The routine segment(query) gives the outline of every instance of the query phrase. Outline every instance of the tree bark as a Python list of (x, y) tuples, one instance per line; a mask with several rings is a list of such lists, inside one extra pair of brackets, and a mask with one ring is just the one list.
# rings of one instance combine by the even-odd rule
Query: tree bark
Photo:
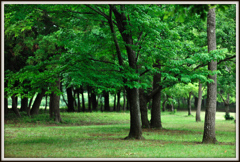
[(12, 109), (17, 116), (17, 117), (21, 117), (21, 116), (17, 107), (17, 99), (15, 98), (18, 98), (14, 95), (10, 98), (12, 98)]
[(97, 107), (98, 105), (96, 97), (97, 97), (95, 93), (93, 91), (91, 94), (92, 108), (93, 111), (97, 111)]
[(4, 97), (4, 114), (5, 116), (8, 112), (8, 98)]
[[(159, 88), (159, 89), (156, 93), (152, 98), (152, 102), (151, 117), (151, 128), (162, 128), (161, 119), (161, 88)], [(161, 75), (162, 74), (158, 73), (153, 76), (153, 89), (155, 89), (159, 86), (159, 82), (161, 82)], [(160, 69), (160, 60), (158, 60), (157, 59), (156, 64), (159, 65), (159, 71)]]
[(31, 111), (30, 109), (30, 114), (33, 115), (38, 115), (39, 111), (39, 108), (43, 97), (46, 91), (47, 90), (42, 90), (42, 91), (40, 94), (39, 92), (34, 102)]
[(110, 111), (109, 100), (109, 92), (106, 92), (105, 90), (104, 95), (104, 110), (106, 111)]
[(188, 103), (188, 116), (192, 115), (191, 114), (191, 98), (192, 92), (189, 92)]
[(45, 99), (46, 100), (45, 107), (45, 113), (47, 110), (47, 100), (48, 96), (46, 94)]
[(146, 94), (145, 94), (143, 89), (139, 89), (139, 93), (140, 105), (141, 116), (142, 128), (150, 128), (150, 124), (148, 118), (148, 113), (147, 104), (148, 100), (147, 102), (147, 98)]
[[(207, 86), (207, 102), (205, 114), (204, 132), (203, 135), (203, 143), (216, 143), (217, 141), (215, 135), (215, 121), (216, 107), (217, 87), (217, 76), (216, 74), (214, 75), (209, 75), (208, 78), (213, 80), (215, 82), (211, 83), (208, 83)], [(215, 24), (215, 8), (211, 8), (213, 9), (209, 9), (207, 20), (207, 26), (208, 46), (208, 52), (213, 51), (211, 50), (216, 50), (216, 43)], [(213, 60), (212, 61), (208, 63), (208, 70), (214, 71), (217, 70), (217, 62)]]
[[(52, 110), (52, 114), (50, 114), (50, 117), (54, 117), (55, 122), (62, 122), (62, 120), (60, 114), (59, 101), (60, 103), (60, 96), (57, 95), (53, 92), (52, 92), (50, 97), (51, 105), (50, 104), (51, 108), (50, 109)], [(59, 79), (56, 81), (56, 85), (59, 90), (60, 88), (60, 79)]]
[(201, 121), (201, 117), (200, 116), (201, 110), (202, 96), (202, 91), (203, 93), (202, 88), (202, 84), (199, 79), (199, 83), (198, 98), (198, 102), (196, 112), (196, 122), (200, 122)]
[(28, 105), (27, 114), (29, 117), (30, 115), (30, 110), (32, 103), (34, 95), (30, 100)]
[(117, 111), (120, 111), (120, 98), (121, 96), (120, 95), (121, 91), (119, 90), (117, 94)]
[[(110, 12), (113, 11), (117, 24), (118, 29), (121, 35), (123, 40), (126, 44), (125, 43), (125, 48), (127, 52), (128, 57), (128, 61), (129, 67), (133, 69), (137, 74), (137, 61), (136, 52), (132, 49), (131, 45), (133, 45), (133, 39), (131, 34), (124, 32), (127, 30), (127, 26), (129, 26), (129, 21), (127, 21), (127, 17), (123, 11), (125, 10), (124, 5), (120, 5), (121, 11), (120, 13), (114, 5), (110, 5)], [(128, 96), (128, 100), (130, 107), (130, 130), (129, 134), (125, 139), (133, 138), (136, 139), (143, 139), (142, 134), (141, 124), (140, 113), (139, 93), (139, 91), (137, 88), (133, 88), (129, 89), (129, 87), (127, 91)], [(118, 58), (120, 63), (120, 59), (122, 58)]]
[(131, 88), (133, 89), (128, 89), (127, 92), (129, 95), (130, 113), (130, 130), (129, 135), (124, 139), (144, 139), (142, 135), (141, 123), (140, 118), (140, 113), (139, 96), (139, 90), (136, 88)]
[(68, 103), (67, 107), (68, 105), (68, 110), (66, 111), (70, 112), (74, 112), (75, 111), (74, 108), (74, 99), (72, 93), (72, 87), (70, 87), (66, 89), (67, 95)]
[(28, 102), (28, 98), (25, 97), (21, 99), (21, 106), (20, 111), (26, 111), (27, 113)]

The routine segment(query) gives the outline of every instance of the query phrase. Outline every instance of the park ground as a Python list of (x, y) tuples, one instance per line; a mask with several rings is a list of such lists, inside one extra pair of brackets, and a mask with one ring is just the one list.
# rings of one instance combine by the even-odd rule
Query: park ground
[[(236, 144), (236, 123), (232, 120), (226, 121), (224, 117), (225, 112), (216, 112), (216, 132), (217, 144), (202, 144), (204, 121), (204, 111), (201, 112), (201, 122), (195, 122), (195, 111), (192, 116), (187, 116), (187, 111), (179, 111), (174, 113), (168, 112), (162, 112), (162, 121), (163, 129), (143, 129), (143, 135), (146, 140), (123, 140), (128, 135), (130, 125), (129, 112), (85, 112), (77, 113), (60, 112), (64, 123), (56, 123), (49, 118), (48, 112), (41, 110), (39, 115), (34, 117), (28, 117), (22, 111), (22, 118), (16, 118), (13, 113), (8, 114), (4, 121), (4, 158), (94, 158), (182, 158), (229, 158), (233, 159), (237, 157)], [(235, 113), (229, 113), (236, 118)]]

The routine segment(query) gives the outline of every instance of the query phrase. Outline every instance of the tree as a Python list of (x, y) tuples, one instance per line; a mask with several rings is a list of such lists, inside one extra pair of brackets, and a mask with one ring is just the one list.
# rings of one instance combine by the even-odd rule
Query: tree
[[(204, 130), (203, 137), (203, 143), (216, 143), (217, 141), (216, 137), (215, 136), (215, 119), (216, 107), (217, 87), (217, 74), (213, 74), (215, 75), (209, 75), (208, 77), (213, 80), (213, 82), (207, 84), (207, 104), (205, 114)], [(217, 50), (216, 49), (216, 36), (215, 32), (216, 28), (215, 19), (215, 8), (210, 8), (208, 12), (207, 23), (208, 46), (208, 52), (211, 53), (211, 51)], [(218, 70), (217, 69), (217, 61), (213, 60), (209, 63), (208, 64), (208, 69), (212, 71)]]

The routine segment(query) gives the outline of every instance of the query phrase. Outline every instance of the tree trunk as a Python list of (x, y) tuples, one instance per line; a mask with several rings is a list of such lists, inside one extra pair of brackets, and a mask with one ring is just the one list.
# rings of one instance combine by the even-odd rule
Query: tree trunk
[[(159, 89), (152, 98), (152, 102), (151, 117), (151, 128), (162, 128), (161, 119), (161, 88), (159, 88)], [(153, 76), (153, 90), (157, 88), (159, 86), (159, 82), (161, 82), (161, 75), (162, 74), (158, 73)], [(160, 60), (158, 60), (157, 59), (156, 64), (159, 65), (159, 71), (160, 69)]]
[(104, 92), (104, 110), (106, 111), (110, 111), (109, 100), (109, 92)]
[(42, 90), (42, 91), (40, 94), (39, 92), (34, 102), (31, 111), (30, 109), (30, 114), (33, 115), (38, 115), (39, 111), (39, 108), (43, 97), (46, 91), (47, 90)]
[(12, 109), (17, 116), (17, 117), (21, 117), (21, 116), (17, 107), (17, 103), (16, 96), (14, 95), (10, 98), (12, 98)]
[(140, 113), (139, 96), (139, 90), (136, 88), (132, 88), (134, 89), (128, 89), (127, 92), (129, 96), (130, 112), (130, 130), (129, 135), (124, 139), (145, 139), (142, 136), (141, 122), (140, 117)]
[[(50, 116), (50, 117), (54, 117), (55, 122), (62, 122), (62, 120), (60, 114), (59, 101), (60, 103), (60, 96), (57, 95), (53, 92), (52, 91), (50, 98), (51, 103), (50, 107), (52, 115), (51, 113)], [(59, 78), (56, 82), (56, 85), (59, 90), (60, 88), (60, 80)]]
[(202, 89), (202, 85), (199, 79), (199, 83), (198, 98), (198, 102), (196, 110), (196, 122), (200, 122), (201, 121), (201, 117), (200, 116), (201, 110), (202, 96), (202, 91), (203, 93)]
[(150, 128), (149, 119), (148, 121), (148, 116), (147, 101), (148, 103), (147, 99), (146, 94), (145, 94), (143, 89), (139, 89), (139, 93), (140, 105), (141, 116), (142, 128)]
[(117, 111), (120, 111), (120, 98), (121, 96), (120, 95), (121, 91), (119, 90), (117, 94)]
[(34, 95), (30, 100), (28, 105), (27, 114), (29, 117), (30, 115), (30, 110), (32, 103)]
[[(117, 24), (118, 29), (121, 35), (123, 40), (125, 43), (125, 48), (127, 52), (128, 58), (129, 67), (134, 70), (137, 74), (137, 60), (136, 53), (132, 48), (133, 42), (132, 34), (124, 32), (127, 30), (127, 26), (129, 26), (128, 22), (127, 17), (123, 11), (125, 10), (124, 4), (120, 6), (121, 10), (121, 12), (119, 12), (115, 6), (109, 4), (110, 8), (110, 14), (114, 13)], [(128, 99), (128, 100), (130, 107), (130, 130), (129, 134), (125, 139), (133, 138), (136, 139), (143, 139), (142, 134), (141, 124), (140, 113), (139, 93), (139, 92), (138, 88), (127, 89)], [(122, 65), (122, 57), (120, 56), (121, 52), (118, 58), (120, 65)]]
[(95, 93), (93, 91), (91, 94), (92, 108), (93, 111), (97, 111), (97, 107), (98, 105), (96, 97), (97, 97)]
[(26, 111), (27, 113), (28, 102), (28, 98), (25, 97), (21, 99), (21, 106), (20, 111)]
[(75, 111), (74, 108), (74, 99), (72, 93), (72, 87), (70, 87), (66, 89), (67, 95), (68, 103), (67, 107), (68, 105), (68, 110), (66, 111), (70, 112), (74, 112)]
[(4, 97), (4, 114), (5, 116), (8, 112), (8, 98)]
[(45, 98), (46, 102), (45, 103), (45, 113), (47, 110), (47, 100), (48, 96), (46, 94)]
[(191, 98), (192, 92), (189, 92), (188, 103), (188, 116), (192, 115), (191, 114)]
[(50, 94), (49, 108), (49, 112), (50, 118), (53, 118), (54, 116), (54, 110), (53, 107), (54, 109), (53, 102), (54, 104), (53, 98), (54, 100), (53, 93)]
[[(214, 75), (212, 75), (207, 76), (215, 82), (212, 83), (208, 83), (207, 86), (207, 102), (205, 114), (204, 132), (203, 135), (203, 143), (216, 143), (217, 141), (215, 135), (215, 121), (216, 107), (217, 87), (217, 76), (216, 74)], [(216, 50), (216, 43), (215, 24), (215, 8), (211, 8), (213, 9), (209, 9), (207, 20), (207, 26), (208, 46), (208, 52), (213, 51), (211, 50)], [(217, 70), (217, 62), (212, 60), (212, 61), (208, 63), (208, 70), (214, 71)]]

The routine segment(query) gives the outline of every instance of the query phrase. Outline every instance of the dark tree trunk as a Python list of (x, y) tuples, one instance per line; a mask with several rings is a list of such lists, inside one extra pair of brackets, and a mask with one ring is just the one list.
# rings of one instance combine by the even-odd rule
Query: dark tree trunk
[(200, 122), (201, 121), (201, 117), (200, 116), (201, 110), (202, 96), (202, 91), (203, 93), (202, 89), (202, 85), (199, 79), (199, 83), (198, 98), (198, 102), (196, 112), (196, 122)]
[(30, 115), (30, 110), (32, 103), (34, 95), (30, 100), (28, 106), (27, 113), (29, 117)]
[(75, 90), (77, 89), (73, 90), (74, 94), (73, 96), (74, 100), (74, 107), (77, 107), (77, 99), (76, 94), (77, 96), (77, 90)]
[(66, 106), (68, 106), (68, 110), (66, 111), (70, 112), (74, 112), (75, 111), (74, 108), (74, 99), (72, 93), (72, 87), (70, 87), (66, 89), (68, 101), (68, 105)]
[(95, 93), (93, 93), (91, 94), (92, 104), (92, 109), (93, 111), (97, 111), (98, 102), (97, 101), (97, 97)]
[[(161, 119), (161, 89), (160, 87), (156, 94), (152, 97), (152, 101), (151, 118), (151, 128), (162, 128)], [(153, 89), (155, 89), (159, 86), (159, 82), (161, 82), (161, 74), (158, 73), (154, 75), (153, 80)], [(159, 64), (159, 60), (158, 59), (157, 64)]]
[(116, 94), (114, 94), (114, 102), (113, 111), (116, 111)]
[(82, 85), (80, 88), (82, 96), (82, 110), (84, 113), (86, 109), (85, 108), (84, 94), (84, 90)]
[(54, 109), (53, 102), (54, 104), (53, 98), (54, 100), (53, 93), (50, 94), (49, 108), (49, 112), (50, 118), (53, 118), (54, 116), (54, 110), (53, 107)]
[(120, 98), (121, 96), (120, 95), (121, 91), (118, 91), (117, 96), (117, 111), (120, 111)]
[(8, 112), (8, 100), (5, 96), (4, 98), (4, 114), (5, 116)]
[(148, 100), (147, 102), (147, 98), (146, 94), (145, 94), (143, 89), (139, 89), (139, 93), (140, 105), (141, 116), (142, 128), (150, 128), (150, 126), (148, 118), (148, 113), (147, 104)]
[(189, 92), (188, 101), (188, 116), (192, 115), (191, 114), (191, 98), (192, 92)]
[(92, 112), (92, 107), (91, 102), (92, 104), (91, 99), (91, 94), (92, 88), (89, 86), (87, 86), (88, 94), (88, 111), (91, 112)]
[(17, 107), (17, 100), (15, 95), (14, 95), (10, 98), (12, 98), (12, 109), (17, 116), (17, 117), (21, 117), (21, 116)]
[[(62, 120), (60, 114), (59, 101), (60, 103), (60, 96), (57, 95), (53, 92), (52, 91), (50, 98), (51, 103), (50, 107), (52, 115), (51, 113), (50, 116), (50, 117), (54, 117), (55, 122), (62, 122)], [(59, 90), (60, 88), (60, 80), (59, 78), (56, 82), (56, 85)]]
[[(129, 21), (127, 21), (127, 17), (123, 11), (125, 10), (124, 4), (120, 6), (121, 10), (121, 12), (119, 12), (115, 6), (111, 5), (110, 6), (110, 14), (114, 13), (117, 24), (118, 29), (121, 35), (123, 40), (126, 44), (125, 43), (125, 48), (127, 52), (128, 58), (129, 67), (134, 70), (137, 74), (137, 61), (136, 52), (132, 49), (131, 45), (133, 45), (133, 39), (131, 34), (126, 32)], [(129, 96), (128, 100), (130, 107), (130, 130), (129, 134), (125, 139), (133, 138), (136, 139), (143, 139), (142, 134), (141, 122), (140, 115), (140, 110), (139, 95), (139, 91), (137, 88), (127, 89), (128, 98)], [(120, 55), (118, 58), (120, 65), (122, 65), (122, 58)]]
[[(208, 83), (207, 86), (207, 102), (205, 114), (204, 130), (203, 137), (203, 143), (216, 143), (217, 141), (215, 135), (215, 121), (216, 107), (217, 87), (217, 76), (216, 74), (214, 75), (209, 75), (208, 78), (213, 80), (215, 82), (211, 83)], [(211, 50), (216, 50), (216, 43), (215, 24), (215, 8), (211, 8), (213, 9), (209, 9), (207, 20), (207, 26), (208, 46), (208, 52), (213, 51)], [(212, 61), (208, 63), (208, 70), (214, 71), (217, 70), (217, 62), (212, 60)]]
[(30, 114), (33, 115), (38, 115), (39, 111), (39, 108), (43, 97), (46, 91), (47, 90), (42, 90), (42, 91), (40, 94), (39, 92), (34, 102), (31, 111), (30, 109)]
[(28, 103), (28, 98), (25, 97), (21, 99), (21, 106), (20, 111), (26, 111), (27, 113)]
[(104, 110), (106, 111), (110, 111), (109, 100), (109, 92), (104, 92)]
[(45, 98), (45, 102), (46, 100), (45, 105), (45, 113), (47, 110), (47, 104), (48, 106), (47, 101), (48, 96), (46, 94)]
[(129, 96), (130, 112), (130, 130), (129, 135), (124, 139), (145, 139), (142, 136), (141, 122), (140, 118), (140, 113), (139, 96), (139, 90), (136, 88), (132, 88), (134, 89), (128, 89), (127, 92)]

